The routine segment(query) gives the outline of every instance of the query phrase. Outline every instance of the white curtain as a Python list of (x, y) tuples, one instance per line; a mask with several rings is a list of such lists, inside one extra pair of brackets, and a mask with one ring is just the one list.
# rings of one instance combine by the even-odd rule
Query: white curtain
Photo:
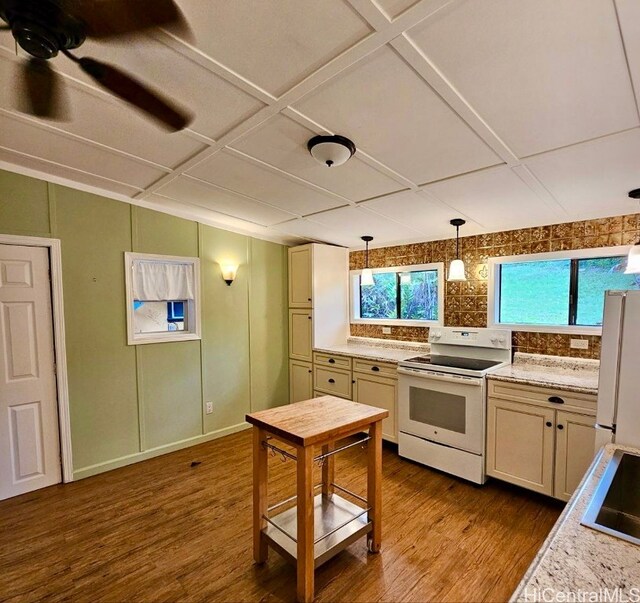
[(184, 264), (154, 261), (133, 260), (133, 295), (135, 300), (144, 301), (157, 301), (190, 300), (194, 299), (194, 273), (193, 264)]

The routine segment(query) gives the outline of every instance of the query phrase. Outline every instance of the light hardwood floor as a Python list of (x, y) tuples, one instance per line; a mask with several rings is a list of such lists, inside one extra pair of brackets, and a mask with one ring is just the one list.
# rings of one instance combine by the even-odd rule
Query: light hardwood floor
[[(268, 563), (260, 567), (252, 563), (251, 520), (251, 432), (245, 432), (67, 485), (56, 486), (0, 502), (0, 601), (11, 601), (292, 601), (295, 597), (295, 570), (270, 550)], [(562, 509), (562, 504), (493, 480), (481, 488), (399, 458), (392, 446), (386, 447), (383, 453), (383, 546), (380, 555), (367, 554), (364, 538), (316, 571), (316, 601), (507, 601)], [(365, 491), (366, 454), (356, 447), (336, 460), (337, 482), (361, 493)], [(293, 462), (270, 457), (270, 504), (293, 493), (295, 483)], [(191, 468), (192, 460), (202, 463)]]

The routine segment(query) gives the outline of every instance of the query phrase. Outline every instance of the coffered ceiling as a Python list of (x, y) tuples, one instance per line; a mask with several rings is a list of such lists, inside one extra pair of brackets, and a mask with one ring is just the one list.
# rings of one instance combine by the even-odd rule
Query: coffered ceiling
[[(0, 167), (44, 177), (137, 204), (268, 239), (292, 243), (315, 240), (358, 248), (361, 234), (374, 235), (373, 246), (444, 238), (455, 234), (448, 221), (456, 216), (467, 219), (462, 235), (637, 212), (640, 207), (626, 196), (628, 189), (640, 187), (640, 2), (634, 0), (236, 0), (177, 0), (192, 30), (187, 38), (159, 29), (139, 38), (106, 43), (86, 42), (79, 53), (116, 63), (193, 111), (195, 118), (187, 130), (170, 135), (100, 89), (62, 56), (52, 63), (64, 76), (68, 121), (47, 121), (17, 111), (16, 69), (22, 57), (8, 32), (0, 35)], [(343, 166), (327, 168), (315, 162), (305, 149), (308, 138), (321, 133), (338, 133), (353, 139), (358, 153)]]

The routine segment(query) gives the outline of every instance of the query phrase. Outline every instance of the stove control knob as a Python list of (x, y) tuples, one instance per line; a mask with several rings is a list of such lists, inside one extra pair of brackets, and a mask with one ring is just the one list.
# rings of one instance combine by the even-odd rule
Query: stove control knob
[(432, 340), (436, 340), (440, 339), (442, 335), (441, 331), (432, 331), (430, 335), (431, 335), (430, 338)]

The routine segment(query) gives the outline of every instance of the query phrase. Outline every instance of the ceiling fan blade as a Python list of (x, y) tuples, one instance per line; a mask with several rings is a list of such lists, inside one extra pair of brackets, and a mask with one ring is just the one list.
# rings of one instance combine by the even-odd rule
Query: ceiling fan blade
[(47, 60), (33, 58), (25, 62), (21, 71), (22, 84), (19, 100), (19, 110), (36, 116), (61, 120), (67, 117), (62, 105), (61, 78), (50, 66)]
[(115, 95), (143, 111), (160, 122), (169, 130), (176, 131), (183, 129), (190, 123), (192, 116), (174, 106), (126, 73), (113, 66), (87, 57), (76, 59), (80, 66), (92, 79)]
[(190, 31), (187, 23), (176, 3), (172, 0), (65, 0), (64, 5), (66, 10), (85, 23), (87, 36), (95, 38), (103, 38), (129, 34), (145, 30), (154, 27), (167, 26), (178, 35), (184, 34), (189, 35)]

